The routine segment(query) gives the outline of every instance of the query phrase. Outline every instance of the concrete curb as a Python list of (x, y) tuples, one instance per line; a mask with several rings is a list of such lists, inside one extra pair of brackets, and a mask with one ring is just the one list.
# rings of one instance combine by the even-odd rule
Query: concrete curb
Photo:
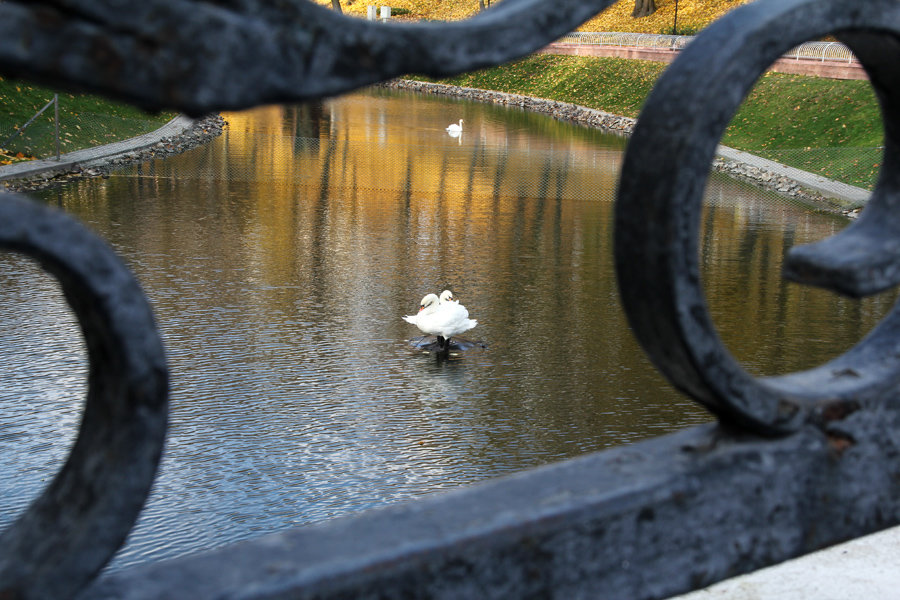
[(100, 146), (75, 151), (61, 155), (58, 161), (54, 159), (45, 159), (23, 162), (0, 166), (0, 181), (25, 178), (40, 175), (52, 176), (53, 174), (66, 173), (109, 161), (119, 155), (142, 150), (151, 146), (166, 138), (170, 138), (181, 134), (193, 126), (196, 120), (180, 114), (158, 129), (129, 139)]

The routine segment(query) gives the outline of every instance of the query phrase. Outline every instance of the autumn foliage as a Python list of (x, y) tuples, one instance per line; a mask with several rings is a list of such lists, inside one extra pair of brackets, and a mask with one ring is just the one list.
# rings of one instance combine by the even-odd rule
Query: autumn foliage
[[(640, 18), (632, 18), (632, 12), (635, 6), (633, 1), (620, 0), (578, 29), (584, 31), (615, 31), (645, 33), (669, 33), (675, 22), (675, 0), (655, 0), (657, 10), (651, 15)], [(677, 19), (678, 29), (686, 28), (697, 30), (709, 24), (738, 6), (749, 2), (749, 0), (678, 0), (677, 5), (678, 10)]]
[[(340, 0), (345, 14), (365, 18), (367, 5), (390, 5), (397, 20), (459, 20), (474, 16), (479, 10), (479, 0), (393, 0), (377, 3), (366, 0)], [(654, 0), (657, 10), (652, 15), (641, 18), (633, 18), (634, 0), (620, 0), (579, 28), (583, 31), (618, 31), (652, 33), (666, 32), (672, 28), (675, 14), (675, 0)], [(748, 0), (678, 0), (678, 24), (693, 29), (699, 29)], [(319, 4), (330, 9), (331, 0), (314, 0)], [(490, 5), (498, 5), (501, 0), (491, 0)]]

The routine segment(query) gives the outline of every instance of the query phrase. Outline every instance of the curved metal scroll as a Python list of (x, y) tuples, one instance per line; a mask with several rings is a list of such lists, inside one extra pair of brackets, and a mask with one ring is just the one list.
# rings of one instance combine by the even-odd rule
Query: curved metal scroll
[(89, 359), (88, 393), (79, 433), (67, 461), (55, 478), (19, 519), (0, 535), (0, 598), (56, 599), (70, 597), (94, 577), (124, 541), (148, 495), (162, 451), (167, 421), (168, 376), (163, 349), (147, 300), (133, 276), (106, 244), (69, 216), (11, 194), (0, 194), (0, 248), (30, 255), (59, 280), (65, 296), (81, 324)]
[(758, 77), (780, 56), (802, 42), (833, 33), (851, 47), (867, 70), (882, 105), (886, 144), (884, 164), (875, 192), (860, 220), (837, 236), (810, 246), (793, 249), (784, 268), (791, 279), (859, 296), (900, 283), (900, 153), (900, 80), (896, 66), (900, 57), (900, 4), (894, 0), (761, 0), (737, 9), (702, 32), (663, 75), (644, 107), (624, 161), (616, 209), (615, 257), (623, 302), (633, 329), (655, 364), (680, 388), (723, 419), (766, 435), (793, 431), (816, 414), (816, 408), (836, 402), (862, 404), (895, 393), (900, 379), (900, 308), (896, 307), (872, 332), (843, 356), (812, 370), (778, 377), (756, 378), (744, 371), (722, 344), (709, 315), (701, 286), (698, 263), (698, 238), (702, 198), (711, 162), (724, 130)]
[(508, 0), (466, 21), (437, 24), (382, 24), (346, 17), (305, 0), (272, 1), (268, 0), (144, 0), (139, 3), (124, 3), (117, 0), (31, 0), (20, 3), (9, 1), (0, 3), (0, 73), (65, 83), (120, 98), (150, 109), (172, 108), (196, 115), (218, 110), (242, 108), (265, 103), (292, 102), (334, 95), (404, 74), (413, 73), (446, 76), (519, 58), (552, 42), (612, 4), (614, 0)]
[[(468, 21), (448, 24), (383, 25), (343, 17), (304, 0), (146, 0), (137, 4), (111, 0), (10, 0), (0, 3), (0, 73), (97, 92), (151, 109), (172, 108), (192, 114), (278, 102), (291, 102), (337, 94), (406, 73), (444, 76), (519, 58), (553, 41), (611, 4), (615, 0), (510, 0)], [(96, 574), (125, 539), (149, 491), (165, 436), (167, 380), (163, 351), (148, 304), (131, 275), (107, 247), (66, 216), (0, 194), (0, 247), (30, 254), (59, 279), (84, 331), (90, 360), (89, 390), (81, 430), (65, 466), (46, 490), (0, 539), (0, 597), (59, 598), (73, 595)]]

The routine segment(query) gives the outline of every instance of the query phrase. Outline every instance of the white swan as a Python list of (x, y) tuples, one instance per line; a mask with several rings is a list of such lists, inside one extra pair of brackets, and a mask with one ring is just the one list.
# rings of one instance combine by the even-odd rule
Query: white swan
[(442, 296), (447, 295), (448, 299), (442, 303), (438, 296), (432, 293), (428, 294), (422, 299), (419, 311), (416, 315), (409, 315), (402, 318), (407, 322), (415, 325), (425, 334), (437, 336), (439, 348), (443, 351), (449, 350), (450, 338), (469, 330), (477, 325), (477, 320), (469, 319), (467, 308), (452, 299), (452, 293), (445, 291)]
[(462, 132), (463, 119), (462, 118), (459, 120), (459, 124), (450, 124), (446, 129), (447, 132), (452, 135), (456, 134), (457, 135)]

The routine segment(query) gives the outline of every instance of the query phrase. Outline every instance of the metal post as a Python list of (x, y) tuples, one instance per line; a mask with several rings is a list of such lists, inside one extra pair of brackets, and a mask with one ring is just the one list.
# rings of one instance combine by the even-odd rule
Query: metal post
[(675, 10), (673, 24), (673, 28), (672, 35), (677, 35), (677, 24), (678, 4), (678, 0), (675, 0)]
[(26, 128), (45, 112), (54, 102), (54, 100), (50, 100), (34, 115), (19, 128), (7, 139), (0, 144), (0, 148), (4, 148), (16, 137), (23, 134)]
[(55, 124), (55, 138), (56, 156), (56, 160), (59, 161), (60, 157), (60, 147), (59, 124), (59, 113), (58, 94), (54, 94), (54, 98), (55, 114), (54, 118)]

